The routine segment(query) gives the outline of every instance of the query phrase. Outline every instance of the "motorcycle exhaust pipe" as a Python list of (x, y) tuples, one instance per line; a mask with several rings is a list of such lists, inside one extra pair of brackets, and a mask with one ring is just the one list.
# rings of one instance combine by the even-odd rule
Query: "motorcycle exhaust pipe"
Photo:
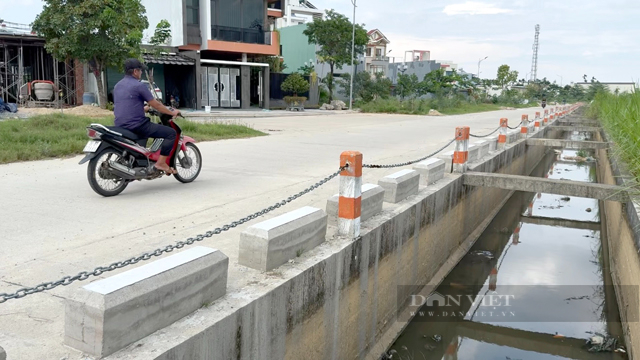
[(109, 170), (113, 172), (116, 175), (126, 180), (135, 180), (137, 179), (135, 170), (129, 168), (119, 163), (114, 162), (109, 160), (108, 164), (109, 166)]

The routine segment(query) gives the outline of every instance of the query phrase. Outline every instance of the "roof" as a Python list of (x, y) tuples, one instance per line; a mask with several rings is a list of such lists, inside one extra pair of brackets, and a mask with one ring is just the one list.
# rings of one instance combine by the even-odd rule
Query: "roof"
[(159, 54), (144, 54), (143, 59), (145, 63), (159, 64), (174, 65), (195, 65), (195, 60), (178, 54), (172, 53), (163, 53)]
[[(384, 40), (386, 43), (390, 43), (390, 42), (386, 36), (378, 29), (374, 29), (372, 30), (371, 30), (367, 33), (369, 37), (375, 33), (378, 33), (381, 37), (381, 39), (379, 39), (375, 42), (380, 42)], [(371, 40), (370, 41), (371, 43)]]

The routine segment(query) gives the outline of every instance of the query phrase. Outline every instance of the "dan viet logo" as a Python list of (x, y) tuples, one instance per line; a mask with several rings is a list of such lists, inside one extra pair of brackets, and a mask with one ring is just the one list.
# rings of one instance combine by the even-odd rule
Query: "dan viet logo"
[(471, 316), (478, 317), (515, 317), (515, 312), (508, 309), (512, 306), (511, 302), (515, 299), (515, 295), (501, 295), (497, 294), (475, 295), (444, 295), (434, 291), (430, 296), (426, 297), (422, 295), (412, 294), (410, 300), (410, 308), (421, 308), (417, 311), (411, 311), (411, 316), (439, 318), (453, 317), (462, 318)]

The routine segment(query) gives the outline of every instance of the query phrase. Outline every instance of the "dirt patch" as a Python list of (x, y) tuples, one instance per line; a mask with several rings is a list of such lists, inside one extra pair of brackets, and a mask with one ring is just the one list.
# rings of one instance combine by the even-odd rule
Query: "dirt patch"
[[(62, 112), (67, 115), (83, 116), (88, 117), (102, 117), (113, 116), (113, 112), (99, 107), (87, 105), (82, 105), (76, 107), (63, 109)], [(46, 115), (55, 113), (59, 113), (62, 111), (60, 109), (50, 108), (27, 108), (23, 107), (18, 109), (18, 114), (29, 117), (41, 115)]]
[(430, 116), (443, 116), (445, 115), (436, 110), (432, 109), (431, 109), (428, 114)]

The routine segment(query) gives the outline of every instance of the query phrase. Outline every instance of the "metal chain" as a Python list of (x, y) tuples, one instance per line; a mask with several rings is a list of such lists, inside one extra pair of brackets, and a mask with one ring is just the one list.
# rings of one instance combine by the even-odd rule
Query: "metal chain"
[(92, 271), (83, 271), (74, 276), (66, 276), (59, 280), (52, 282), (46, 282), (31, 288), (23, 288), (18, 290), (14, 293), (0, 293), (0, 304), (12, 299), (22, 298), (28, 295), (45, 291), (51, 290), (61, 285), (67, 286), (76, 281), (83, 281), (92, 276), (96, 276), (150, 259), (183, 247), (188, 246), (205, 239), (229, 230), (273, 211), (313, 191), (339, 175), (344, 170), (348, 168), (347, 164), (334, 173), (328, 176), (310, 187), (275, 204), (231, 223), (207, 232), (167, 246), (123, 261), (113, 263), (108, 266), (101, 266), (96, 268)]
[(511, 129), (518, 129), (523, 122), (522, 120), (519, 124), (514, 127), (511, 127), (507, 125), (508, 128)]
[(428, 158), (433, 156), (445, 149), (452, 144), (455, 140), (455, 138), (454, 138), (441, 148), (434, 152), (426, 156), (419, 159), (403, 163), (395, 164), (383, 165), (379, 165), (363, 164), (363, 168), (393, 168), (406, 166), (414, 164), (427, 159)]
[(499, 130), (500, 130), (500, 126), (493, 131), (492, 132), (485, 135), (478, 135), (470, 134), (471, 137), (478, 138), (482, 138), (487, 137), (493, 134)]

